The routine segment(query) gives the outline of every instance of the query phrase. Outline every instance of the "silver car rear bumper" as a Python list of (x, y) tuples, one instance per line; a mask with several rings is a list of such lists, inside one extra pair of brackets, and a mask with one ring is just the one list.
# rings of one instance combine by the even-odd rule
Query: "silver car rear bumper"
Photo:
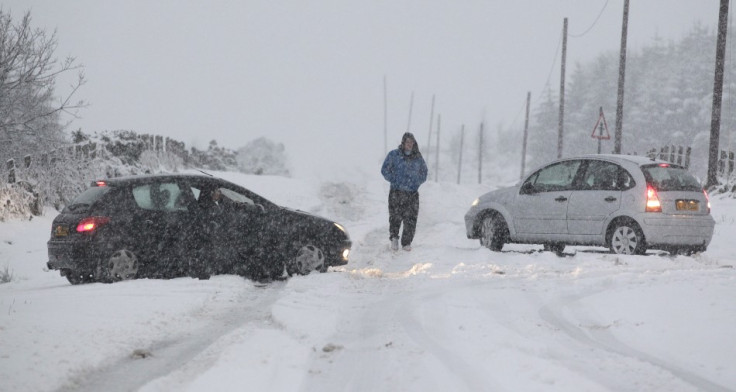
[(642, 228), (647, 243), (651, 245), (699, 245), (708, 246), (713, 236), (715, 222), (711, 215), (659, 215), (657, 216), (647, 216), (642, 219)]

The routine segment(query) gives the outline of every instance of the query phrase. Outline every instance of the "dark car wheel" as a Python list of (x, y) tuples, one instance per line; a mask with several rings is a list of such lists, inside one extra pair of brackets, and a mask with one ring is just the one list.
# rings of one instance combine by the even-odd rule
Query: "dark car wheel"
[(92, 282), (93, 280), (91, 274), (84, 273), (66, 269), (62, 270), (63, 274), (72, 285), (76, 285), (86, 283)]
[(644, 254), (646, 250), (646, 245), (643, 233), (637, 224), (631, 221), (621, 221), (616, 223), (611, 234), (609, 245), (612, 252), (618, 254)]
[(508, 228), (504, 218), (497, 214), (493, 214), (485, 217), (482, 219), (480, 229), (480, 241), (481, 245), (488, 248), (493, 251), (500, 251), (502, 248), (508, 237)]
[(237, 268), (237, 274), (251, 280), (264, 283), (270, 282), (276, 280), (285, 280), (285, 267), (283, 262), (278, 262), (271, 260), (269, 260), (262, 263), (255, 263)]
[(289, 275), (286, 272), (285, 264), (282, 262), (273, 262), (263, 267), (265, 272), (265, 273), (269, 280), (283, 280)]
[(211, 267), (205, 263), (199, 260), (195, 260), (190, 263), (189, 268), (189, 277), (196, 278), (200, 280), (206, 280), (210, 278), (213, 273)]
[(111, 281), (115, 282), (116, 281), (128, 280), (136, 278), (138, 270), (138, 259), (134, 253), (126, 249), (122, 249), (113, 253), (107, 263), (108, 269), (108, 275)]
[(289, 264), (287, 266), (287, 272), (290, 276), (295, 274), (306, 275), (315, 270), (318, 270), (322, 272), (326, 272), (325, 257), (323, 251), (319, 248), (313, 245), (306, 245), (299, 248), (293, 259), (289, 260)]

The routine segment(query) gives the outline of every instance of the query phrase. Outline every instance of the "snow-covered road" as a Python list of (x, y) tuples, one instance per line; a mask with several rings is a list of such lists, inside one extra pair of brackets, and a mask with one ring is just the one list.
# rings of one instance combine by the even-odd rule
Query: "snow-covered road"
[(386, 185), (377, 177), (354, 183), (333, 183), (220, 173), (224, 177), (242, 184), (279, 203), (332, 217), (346, 225), (354, 242), (352, 260), (347, 266), (263, 286), (234, 276), (218, 276), (206, 281), (185, 278), (71, 286), (55, 272), (44, 271), (52, 211), (29, 222), (0, 223), (0, 270), (7, 266), (15, 278), (0, 289), (0, 391), (84, 390), (197, 391), (211, 390), (338, 391), (447, 391), (509, 390), (609, 391), (630, 390), (665, 391), (736, 390), (736, 306), (735, 200), (714, 197), (715, 237), (708, 252), (690, 257), (651, 253), (645, 256), (615, 256), (600, 248), (568, 247), (563, 258), (535, 246), (506, 246), (503, 253), (494, 253), (465, 238), (462, 219), (470, 201), (487, 188), (431, 183), (423, 185), (419, 225), (413, 252), (389, 252), (387, 245)]

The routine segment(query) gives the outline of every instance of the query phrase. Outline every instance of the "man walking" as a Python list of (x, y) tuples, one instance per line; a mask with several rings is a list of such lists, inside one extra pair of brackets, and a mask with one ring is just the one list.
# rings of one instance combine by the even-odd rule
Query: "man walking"
[(399, 234), (400, 228), (403, 222), (403, 229), (400, 239), (403, 250), (410, 251), (415, 232), (419, 207), (419, 196), (418, 189), (427, 179), (427, 167), (412, 133), (407, 132), (403, 135), (401, 143), (398, 148), (389, 152), (384, 161), (381, 171), (382, 175), (390, 184), (390, 189), (388, 201), (389, 213), (389, 231), (392, 250), (398, 250), (399, 244)]

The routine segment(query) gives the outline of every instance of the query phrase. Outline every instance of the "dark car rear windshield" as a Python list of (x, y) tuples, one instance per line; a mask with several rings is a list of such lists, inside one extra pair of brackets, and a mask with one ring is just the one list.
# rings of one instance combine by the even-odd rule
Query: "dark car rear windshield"
[(79, 195), (65, 208), (63, 212), (71, 212), (75, 213), (87, 211), (91, 205), (98, 200), (111, 189), (108, 187), (91, 187)]
[(659, 191), (702, 191), (703, 188), (696, 178), (683, 168), (677, 166), (663, 165), (658, 164), (654, 165), (643, 166), (642, 170), (648, 183)]

